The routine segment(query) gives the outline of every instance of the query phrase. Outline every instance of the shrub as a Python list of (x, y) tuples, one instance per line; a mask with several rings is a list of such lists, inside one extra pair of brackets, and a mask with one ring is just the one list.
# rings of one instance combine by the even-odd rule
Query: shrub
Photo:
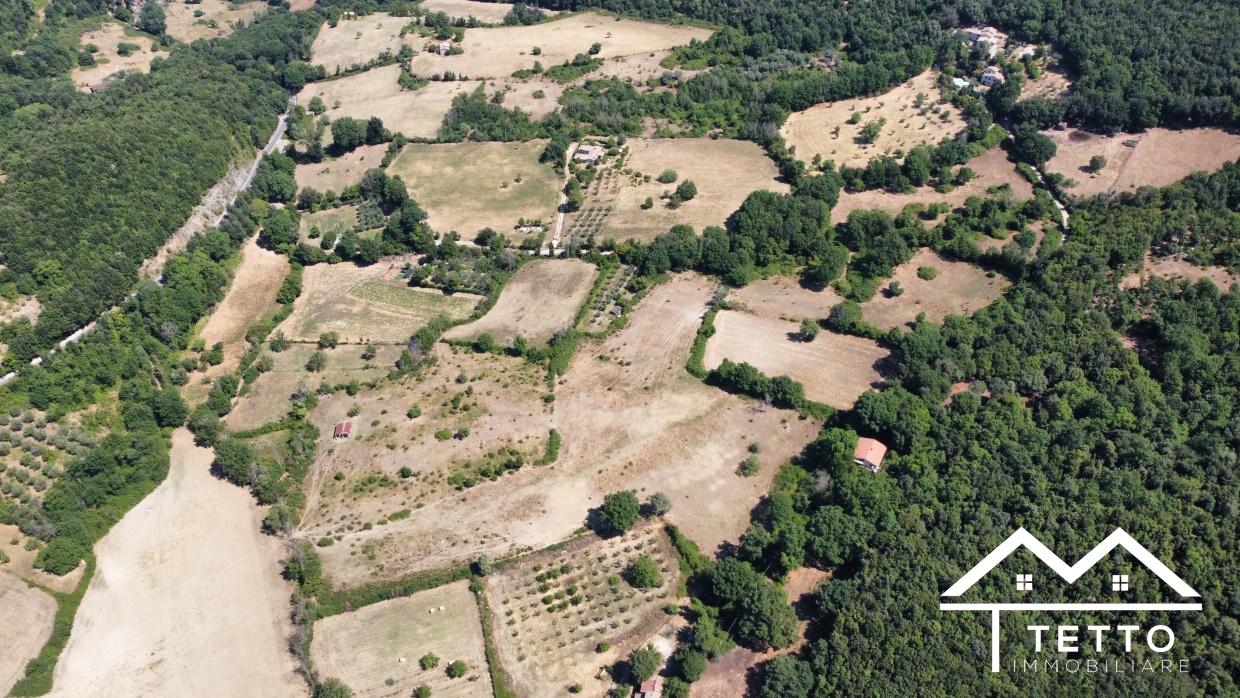
[(1089, 162), (1089, 169), (1095, 173), (1100, 171), (1105, 168), (1108, 162), (1107, 158), (1102, 155), (1093, 155)]
[(434, 435), (438, 441), (447, 441), (453, 437), (453, 432), (449, 429), (441, 429), (443, 430), (436, 431)]
[(760, 470), (761, 466), (759, 461), (755, 456), (751, 455), (744, 460), (737, 469), (737, 474), (747, 477), (757, 474)]
[(691, 180), (686, 180), (676, 187), (675, 197), (681, 201), (687, 201), (692, 199), (698, 194), (696, 186)]
[(418, 662), (423, 670), (427, 670), (435, 668), (440, 664), (440, 658), (431, 652), (427, 652)]
[(314, 691), (314, 698), (352, 698), (353, 692), (348, 686), (338, 679), (330, 678), (320, 684)]
[(819, 335), (820, 327), (818, 321), (810, 318), (806, 318), (802, 320), (800, 327), (800, 335), (803, 341), (807, 342), (811, 342)]
[(317, 543), (318, 547), (329, 547), (334, 544), (334, 540), (330, 537), (325, 536), (319, 539)]
[(415, 688), (412, 694), (413, 698), (430, 698), (432, 694), (431, 689), (428, 684), (423, 684)]
[(462, 678), (468, 671), (468, 665), (462, 660), (456, 660), (447, 667), (447, 673), (450, 678)]
[(634, 560), (626, 569), (625, 576), (630, 585), (639, 589), (646, 589), (656, 587), (662, 581), (657, 563), (648, 555), (642, 555)]
[(656, 492), (649, 497), (647, 504), (652, 515), (657, 516), (663, 516), (672, 509), (672, 503), (670, 497), (662, 492)]
[(412, 469), (407, 466), (403, 466), (399, 472), (399, 476), (406, 479), (412, 477), (413, 473)]
[(936, 267), (930, 266), (920, 266), (917, 271), (918, 278), (925, 280), (932, 280), (937, 277), (938, 271)]
[(411, 406), (407, 412), (407, 416), (411, 419), (421, 416), (422, 412), (420, 406), (415, 404)]
[(674, 170), (666, 169), (660, 173), (656, 179), (659, 183), (668, 184), (675, 182), (678, 178), (678, 174)]
[(611, 649), (610, 643), (604, 642), (600, 642), (596, 647), (596, 652), (600, 654), (607, 652)]

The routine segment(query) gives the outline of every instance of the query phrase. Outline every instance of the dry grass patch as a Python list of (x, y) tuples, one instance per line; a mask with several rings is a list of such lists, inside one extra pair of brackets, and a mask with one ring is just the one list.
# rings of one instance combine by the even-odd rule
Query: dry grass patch
[[(1057, 155), (1047, 163), (1046, 171), (1060, 173), (1077, 181), (1077, 185), (1066, 190), (1074, 196), (1085, 197), (1101, 193), (1117, 193), (1134, 190), (1142, 186), (1167, 186), (1197, 171), (1214, 171), (1240, 157), (1240, 136), (1217, 129), (1196, 129), (1177, 131), (1161, 128), (1155, 128), (1139, 134), (1120, 133), (1110, 138), (1077, 130), (1044, 132), (1058, 145)], [(1108, 160), (1101, 172), (1093, 173), (1089, 168), (1090, 158), (1100, 154)], [(1125, 141), (1137, 141), (1136, 147), (1125, 146)]]
[[(336, 208), (331, 208), (312, 213), (303, 213), (300, 223), (299, 232), (299, 240), (316, 246), (323, 237), (333, 238), (358, 226), (358, 205), (349, 205)], [(318, 227), (321, 237), (312, 241), (309, 235), (313, 227)]]
[(941, 202), (949, 204), (953, 209), (960, 207), (971, 196), (985, 197), (989, 188), (1006, 184), (1011, 186), (1013, 198), (1020, 200), (1033, 198), (1033, 186), (1016, 172), (1014, 161), (1010, 160), (1003, 149), (997, 147), (966, 163), (978, 175), (969, 182), (946, 194), (940, 194), (931, 187), (922, 187), (911, 193), (892, 194), (882, 190), (870, 190), (854, 193), (842, 191), (837, 205), (832, 209), (831, 219), (834, 224), (846, 221), (850, 211), (880, 209), (895, 215), (902, 211), (905, 206), (914, 203), (928, 204)]
[[(473, 560), (485, 552), (494, 559), (539, 549), (571, 537), (607, 493), (632, 488), (644, 499), (657, 490), (669, 494), (675, 506), (667, 517), (711, 554), (726, 540), (736, 541), (749, 525), (749, 511), (769, 489), (777, 467), (815, 437), (817, 422), (728, 394), (690, 377), (683, 369), (703, 312), (717, 285), (704, 277), (684, 273), (657, 287), (630, 313), (628, 326), (600, 344), (583, 343), (549, 403), (545, 368), (514, 357), (478, 354), (440, 344), (435, 349), (436, 366), (351, 397), (324, 399), (308, 417), (325, 433), (306, 489), (308, 504), (297, 538), (310, 541), (339, 536), (334, 545), (320, 549), (326, 574), (334, 583), (352, 585)], [(762, 472), (748, 479), (734, 474), (752, 442), (761, 441)], [(500, 449), (522, 454), (526, 464), (518, 470), (484, 476)], [(356, 439), (331, 441), (330, 429), (355, 404)], [(563, 439), (556, 463), (539, 467), (530, 463), (543, 454), (552, 427)], [(437, 441), (435, 431), (458, 432), (468, 427), (468, 436)], [(389, 513), (408, 508), (415, 513), (405, 520), (387, 521)], [(412, 420), (405, 415), (410, 405), (418, 405), (422, 415)], [(411, 478), (398, 475), (401, 467), (411, 468)]]
[[(650, 53), (689, 43), (691, 39), (706, 40), (713, 32), (708, 29), (623, 19), (595, 12), (585, 12), (556, 20), (529, 26), (468, 29), (461, 44), (464, 54), (443, 56), (427, 53), (423, 48), (426, 40), (411, 34), (408, 42), (418, 53), (411, 61), (412, 72), (421, 76), (450, 71), (471, 77), (503, 78), (520, 69), (531, 68), (536, 60), (548, 68), (572, 59), (577, 53), (584, 53), (596, 42), (601, 44), (600, 58)], [(541, 54), (536, 56), (531, 53), (534, 46), (541, 47)]]
[(196, 447), (187, 429), (173, 432), (170, 471), (165, 481), (132, 510), (95, 546), (99, 567), (77, 613), (73, 633), (55, 670), (53, 696), (117, 696), (218, 695), (305, 696), (306, 688), (287, 649), (291, 586), (280, 578), (282, 542), (260, 532), (264, 514), (248, 491), (213, 477), (209, 472), (213, 451)]
[(36, 321), (41, 311), (41, 305), (36, 296), (20, 296), (14, 300), (10, 301), (6, 299), (0, 298), (0, 324), (7, 323), (19, 318), (26, 318), (32, 322)]
[(264, 317), (275, 310), (277, 294), (289, 269), (287, 258), (259, 247), (255, 236), (243, 248), (241, 262), (234, 272), (230, 287), (224, 299), (209, 317), (199, 336), (208, 347), (219, 341), (224, 344), (225, 360), (223, 365), (229, 370), (235, 367), (246, 350), (245, 333)]
[(458, 94), (471, 92), (478, 86), (477, 82), (432, 82), (414, 91), (402, 90), (397, 81), (401, 70), (399, 64), (374, 69), (337, 80), (308, 84), (298, 95), (298, 103), (306, 107), (314, 96), (319, 96), (328, 108), (327, 115), (332, 119), (347, 116), (364, 120), (374, 116), (383, 120), (385, 127), (410, 137), (434, 138), (453, 99)]
[(549, 222), (555, 217), (560, 195), (561, 181), (553, 168), (537, 161), (547, 141), (537, 140), (524, 143), (409, 144), (391, 164), (388, 173), (401, 176), (408, 186), (410, 195), (429, 213), (428, 224), (440, 231), (457, 230), (467, 239), (486, 226), (507, 234), (520, 218), (540, 218)]
[[(488, 579), (487, 590), (495, 620), (497, 652), (502, 665), (512, 675), (518, 695), (561, 695), (567, 685), (581, 684), (585, 695), (602, 696), (611, 685), (610, 679), (598, 679), (599, 668), (619, 660), (644, 643), (668, 618), (662, 607), (676, 602), (675, 591), (680, 569), (668, 541), (657, 525), (645, 525), (618, 537), (602, 540), (592, 537), (572, 543), (563, 550), (532, 556)], [(651, 589), (635, 589), (622, 579), (625, 568), (640, 556), (649, 555), (659, 567), (662, 583)], [(601, 654), (595, 650), (604, 641), (612, 647)]]
[(871, 340), (823, 331), (812, 343), (799, 340), (799, 323), (761, 317), (735, 311), (720, 311), (715, 318), (716, 333), (707, 343), (704, 363), (709, 369), (717, 368), (725, 357), (737, 363), (746, 362), (771, 377), (785, 375), (803, 384), (807, 398), (841, 409), (849, 409), (861, 394), (881, 383), (879, 365), (890, 353)]
[[(409, 696), (416, 687), (423, 684), (430, 685), (434, 698), (472, 698), (493, 695), (488, 674), (478, 606), (465, 580), (455, 583), (367, 606), (352, 612), (323, 619), (315, 623), (311, 657), (320, 676), (339, 678), (359, 696)], [(457, 660), (465, 661), (470, 671), (464, 678), (451, 679), (446, 672), (447, 666)], [(429, 652), (439, 658), (439, 666), (423, 670), (418, 661)]]
[[(100, 49), (94, 55), (98, 64), (90, 67), (75, 67), (71, 73), (71, 79), (79, 89), (89, 92), (90, 86), (102, 82), (119, 71), (149, 73), (150, 61), (159, 54), (153, 50), (154, 42), (144, 34), (127, 35), (123, 26), (118, 23), (106, 22), (98, 29), (84, 33), (81, 38), (81, 45), (93, 44)], [(136, 44), (138, 48), (129, 56), (119, 56), (118, 47), (120, 43)]]
[[(820, 104), (803, 111), (792, 113), (780, 131), (789, 146), (796, 146), (796, 157), (809, 163), (815, 155), (835, 162), (837, 166), (865, 166), (871, 158), (900, 149), (906, 151), (922, 143), (936, 144), (946, 137), (954, 136), (964, 129), (965, 123), (959, 111), (949, 104), (939, 104), (939, 90), (935, 87), (936, 73), (928, 71), (880, 96)], [(864, 125), (882, 118), (887, 120), (874, 144), (858, 143), (858, 136)], [(918, 94), (925, 95), (925, 109), (937, 108), (939, 113), (926, 112), (924, 117), (914, 103)], [(853, 113), (861, 113), (860, 122), (856, 124), (847, 123)], [(840, 129), (837, 137), (833, 132), (836, 127)]]
[(599, 270), (593, 265), (580, 260), (535, 260), (524, 265), (507, 283), (494, 307), (481, 318), (471, 323), (454, 328), (444, 335), (449, 339), (472, 339), (488, 331), (500, 344), (509, 345), (518, 334), (536, 345), (546, 343), (556, 332), (569, 329), (581, 305), (589, 294)]
[[(1, 574), (6, 573), (26, 581), (33, 582), (56, 592), (67, 593), (75, 591), (85, 572), (85, 563), (80, 564), (78, 568), (62, 576), (53, 575), (33, 566), (38, 550), (26, 550), (24, 543), (27, 538), (16, 526), (0, 525), (0, 549), (9, 557), (10, 561), (0, 566)], [(11, 540), (17, 540), (19, 544), (11, 545)]]
[(316, 163), (297, 164), (295, 176), (298, 188), (312, 187), (321, 192), (332, 191), (339, 193), (347, 186), (359, 183), (365, 170), (381, 167), (387, 145), (382, 144), (362, 146), (337, 158)]
[[(243, 21), (248, 23), (256, 16), (267, 9), (267, 3), (256, 0), (251, 2), (236, 3), (225, 0), (202, 0), (199, 4), (191, 5), (173, 1), (164, 5), (166, 16), (168, 34), (181, 41), (188, 43), (198, 39), (206, 39), (230, 35), (238, 22)], [(203, 12), (202, 16), (194, 16), (199, 11)]]
[(436, 315), (445, 314), (454, 319), (466, 318), (481, 297), (470, 294), (447, 295), (435, 290), (411, 288), (394, 279), (400, 271), (397, 262), (388, 261), (362, 268), (352, 263), (314, 265), (305, 269), (303, 277), (303, 289), (292, 314), (278, 327), (287, 337), (296, 341), (316, 341), (322, 332), (337, 331), (342, 342), (404, 343), (418, 329)]
[[(921, 249), (911, 260), (896, 268), (892, 281), (898, 281), (904, 292), (901, 296), (887, 296), (887, 285), (872, 299), (862, 304), (863, 315), (866, 321), (884, 330), (912, 323), (920, 313), (925, 313), (927, 321), (940, 322), (949, 314), (967, 315), (995, 301), (1010, 283), (1007, 279), (997, 274), (989, 279), (985, 271), (969, 263), (946, 259), (927, 249)], [(918, 269), (922, 267), (935, 267), (938, 273), (933, 280), (925, 280), (918, 277)]]
[(803, 287), (797, 279), (783, 276), (775, 276), (753, 282), (730, 292), (727, 299), (730, 305), (754, 315), (769, 318), (799, 322), (802, 318), (823, 319), (828, 316), (832, 307), (844, 300), (829, 287), (821, 291), (815, 291)]
[[(499, 91), (506, 92), (501, 106), (510, 109), (520, 109), (535, 120), (540, 119), (553, 112), (560, 106), (558, 102), (567, 86), (546, 80), (508, 78), (504, 79), (486, 81), (486, 92), (489, 98)], [(542, 97), (534, 96), (541, 91)]]
[(1229, 290), (1232, 285), (1240, 284), (1240, 275), (1230, 273), (1226, 268), (1214, 266), (1202, 267), (1193, 264), (1184, 259), (1175, 257), (1165, 258), (1154, 258), (1147, 251), (1142, 269), (1129, 275), (1120, 281), (1120, 287), (1125, 289), (1136, 288), (1142, 285), (1147, 278), (1154, 276), (1170, 279), (1181, 279), (1195, 282), (1207, 277), (1222, 290)]
[(424, 10), (431, 12), (443, 12), (454, 18), (466, 18), (473, 17), (483, 23), (500, 23), (511, 10), (514, 5), (506, 3), (479, 2), (475, 0), (424, 0), (418, 5)]
[[(778, 180), (778, 169), (757, 144), (748, 141), (700, 139), (630, 140), (624, 168), (652, 176), (649, 183), (634, 184), (635, 179), (618, 170), (605, 167), (600, 174), (600, 184), (590, 186), (586, 205), (612, 206), (612, 211), (604, 221), (598, 239), (609, 237), (621, 240), (632, 238), (647, 241), (678, 223), (692, 225), (699, 231), (709, 225), (722, 226), (751, 192), (761, 189), (782, 193), (789, 191), (789, 186)], [(673, 211), (660, 197), (662, 193), (674, 191), (677, 185), (686, 180), (693, 181), (698, 191), (697, 196)], [(675, 171), (679, 178), (672, 184), (661, 184), (654, 179), (667, 168)], [(654, 207), (646, 210), (640, 208), (647, 197), (653, 198)]]
[(386, 50), (396, 54), (401, 46), (400, 29), (409, 22), (409, 18), (393, 17), (386, 13), (377, 13), (353, 19), (341, 19), (335, 28), (325, 24), (321, 28), (311, 48), (313, 64), (324, 66), (330, 74), (338, 70), (346, 70), (355, 65), (362, 65), (378, 57)]
[[(0, 612), (0, 693), (7, 695), (12, 686), (25, 674), (25, 663), (37, 656), (50, 636), (57, 605), (51, 596), (4, 572), (7, 563), (0, 567)], [(9, 551), (18, 547), (9, 545), (9, 538), (0, 542), (0, 550), (11, 556)]]

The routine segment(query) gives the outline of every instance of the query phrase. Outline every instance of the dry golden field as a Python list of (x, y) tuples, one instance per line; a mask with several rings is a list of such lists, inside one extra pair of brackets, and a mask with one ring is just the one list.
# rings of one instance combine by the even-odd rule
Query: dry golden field
[(750, 314), (768, 318), (799, 322), (802, 318), (825, 319), (829, 314), (831, 308), (843, 300), (830, 286), (818, 292), (802, 287), (798, 279), (784, 276), (773, 276), (767, 279), (754, 281), (743, 287), (731, 290), (727, 299), (729, 304)]
[[(929, 249), (922, 249), (909, 261), (896, 268), (892, 280), (897, 281), (906, 292), (897, 297), (888, 297), (885, 290), (890, 282), (885, 281), (879, 294), (862, 304), (863, 315), (866, 321), (884, 330), (912, 323), (923, 312), (929, 322), (940, 322), (949, 314), (966, 316), (998, 299), (1010, 282), (999, 274), (990, 279), (984, 270), (969, 263), (944, 259)], [(935, 279), (921, 280), (916, 274), (921, 266), (933, 267), (939, 271)]]
[(473, 17), (479, 21), (485, 23), (497, 24), (503, 21), (504, 17), (511, 11), (513, 5), (508, 3), (490, 2), (481, 2), (474, 0), (424, 0), (418, 5), (424, 10), (431, 12), (443, 12), (454, 18), (466, 18)]
[(298, 95), (298, 103), (306, 107), (314, 96), (319, 96), (328, 108), (326, 114), (332, 119), (347, 116), (364, 120), (374, 116), (379, 117), (390, 131), (402, 133), (409, 137), (434, 138), (453, 99), (458, 94), (472, 92), (477, 86), (477, 82), (433, 82), (414, 91), (402, 90), (397, 82), (401, 69), (398, 64), (374, 69), (337, 80), (308, 84)]
[[(1071, 195), (1085, 197), (1103, 193), (1130, 192), (1142, 186), (1167, 186), (1196, 171), (1214, 171), (1240, 158), (1240, 135), (1216, 129), (1194, 129), (1178, 131), (1155, 128), (1139, 134), (1122, 133), (1108, 137), (1077, 130), (1044, 132), (1058, 145), (1057, 155), (1046, 164), (1046, 171), (1061, 173), (1077, 182), (1076, 186), (1066, 189)], [(1089, 170), (1090, 158), (1102, 154), (1107, 160), (1106, 166), (1097, 174)], [(1126, 146), (1124, 141), (1137, 140), (1136, 147)]]
[(589, 294), (597, 274), (597, 267), (581, 260), (535, 260), (524, 265), (506, 284), (493, 308), (481, 318), (471, 323), (453, 328), (444, 335), (448, 339), (473, 339), (483, 333), (490, 333), (500, 345), (510, 345), (518, 334), (534, 345), (545, 344), (557, 332), (570, 329), (578, 310)]
[[(136, 36), (127, 36), (123, 27), (119, 23), (107, 22), (98, 29), (84, 33), (81, 38), (81, 45), (93, 44), (99, 48), (99, 52), (95, 54), (97, 65), (86, 68), (78, 67), (73, 69), (70, 76), (73, 82), (79, 89), (89, 92), (90, 85), (102, 82), (110, 76), (120, 71), (148, 73), (151, 59), (160, 54), (153, 51), (154, 42), (146, 35), (135, 32)], [(135, 44), (140, 47), (127, 57), (120, 56), (117, 50), (119, 43)]]
[(365, 170), (381, 167), (387, 145), (379, 145), (362, 146), (337, 158), (317, 163), (307, 163), (297, 165), (295, 176), (298, 188), (312, 187), (321, 192), (332, 191), (339, 193), (347, 186), (359, 183)]
[[(37, 656), (50, 636), (57, 607), (55, 600), (51, 596), (8, 573), (6, 569), (11, 563), (0, 564), (0, 691), (6, 695), (15, 683), (25, 675), (26, 663)], [(0, 544), (0, 550), (11, 557), (10, 551), (18, 549), (5, 538)]]
[[(268, 8), (267, 3), (257, 0), (241, 3), (234, 3), (227, 0), (202, 0), (197, 4), (189, 5), (182, 2), (171, 1), (164, 5), (166, 14), (167, 33), (177, 39), (188, 43), (198, 39), (206, 39), (230, 35), (236, 23), (240, 21), (249, 22), (257, 15)], [(204, 13), (201, 17), (194, 16), (197, 11)], [(215, 27), (210, 26), (211, 21), (215, 23)]]
[(276, 295), (289, 269), (287, 257), (259, 247), (255, 236), (243, 248), (241, 262), (234, 271), (230, 286), (224, 299), (208, 318), (199, 335), (208, 347), (217, 342), (224, 343), (225, 360), (223, 365), (227, 371), (234, 369), (249, 346), (245, 342), (246, 331), (276, 309)]
[(312, 46), (312, 64), (324, 66), (330, 74), (338, 70), (346, 70), (355, 65), (360, 65), (380, 56), (387, 49), (394, 54), (399, 51), (401, 44), (400, 30), (408, 22), (408, 18), (394, 17), (382, 12), (349, 20), (341, 19), (335, 28), (326, 24), (322, 26)]

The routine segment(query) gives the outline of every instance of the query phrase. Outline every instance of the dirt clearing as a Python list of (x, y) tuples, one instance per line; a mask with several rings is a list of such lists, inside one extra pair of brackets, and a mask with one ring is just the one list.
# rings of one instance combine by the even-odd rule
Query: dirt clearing
[(402, 133), (408, 137), (435, 138), (453, 98), (458, 94), (471, 92), (478, 86), (478, 82), (432, 82), (414, 91), (402, 90), (397, 81), (401, 71), (399, 64), (377, 68), (337, 80), (308, 84), (298, 95), (298, 103), (305, 107), (315, 95), (320, 97), (329, 110), (325, 113), (333, 120), (345, 115), (363, 120), (374, 116), (380, 118), (389, 130)]
[[(529, 26), (467, 29), (461, 46), (465, 53), (445, 56), (428, 53), (422, 48), (426, 41), (412, 34), (407, 37), (410, 44), (418, 53), (411, 61), (412, 72), (421, 76), (450, 71), (473, 78), (505, 78), (521, 68), (532, 68), (536, 60), (546, 68), (561, 64), (580, 53), (585, 53), (596, 42), (601, 44), (600, 58), (644, 54), (687, 44), (694, 38), (704, 41), (713, 33), (710, 29), (644, 22), (592, 12), (585, 12), (556, 20)], [(542, 50), (540, 55), (532, 55), (532, 49), (537, 46)]]
[(823, 331), (812, 343), (799, 340), (799, 323), (770, 319), (736, 311), (720, 311), (715, 319), (716, 334), (708, 341), (704, 361), (708, 368), (717, 368), (725, 357), (736, 363), (747, 362), (770, 377), (785, 375), (803, 384), (807, 398), (841, 409), (849, 409), (861, 394), (882, 382), (877, 366), (890, 353), (871, 340)]
[(481, 297), (462, 293), (446, 295), (436, 290), (413, 288), (395, 280), (399, 272), (397, 262), (382, 262), (362, 268), (352, 263), (314, 265), (304, 270), (302, 294), (295, 303), (294, 311), (278, 328), (294, 341), (317, 341), (322, 332), (337, 331), (342, 342), (404, 343), (431, 318), (443, 313), (456, 320), (468, 317)]
[(437, 231), (456, 230), (468, 239), (486, 226), (508, 235), (520, 218), (542, 218), (546, 223), (553, 220), (559, 203), (561, 180), (553, 168), (537, 161), (548, 141), (537, 140), (524, 143), (409, 144), (391, 164), (388, 173), (401, 176), (408, 186), (410, 195), (428, 212), (428, 224)]
[(401, 45), (400, 29), (409, 22), (409, 18), (393, 17), (386, 13), (376, 13), (354, 19), (341, 19), (335, 28), (325, 24), (321, 28), (311, 48), (313, 64), (324, 66), (330, 74), (364, 64), (378, 57), (386, 50), (396, 55)]
[[(789, 146), (796, 146), (796, 157), (809, 164), (816, 154), (841, 166), (865, 167), (871, 158), (901, 150), (906, 151), (922, 143), (937, 144), (945, 137), (954, 136), (964, 129), (965, 123), (959, 111), (949, 104), (940, 104), (935, 72), (927, 71), (886, 93), (876, 97), (820, 104), (803, 111), (791, 114), (780, 131)], [(870, 144), (860, 142), (859, 133), (869, 122), (885, 119), (880, 135)], [(860, 114), (860, 121), (855, 124), (847, 123), (855, 112)], [(924, 96), (923, 106), (919, 108), (915, 103), (919, 94)], [(833, 132), (838, 127), (838, 135)]]
[[(1240, 157), (1240, 136), (1216, 129), (1196, 129), (1176, 131), (1156, 127), (1140, 134), (1122, 133), (1107, 137), (1076, 130), (1043, 132), (1055, 142), (1058, 148), (1057, 155), (1047, 163), (1046, 171), (1061, 173), (1077, 182), (1076, 186), (1066, 189), (1073, 196), (1086, 197), (1101, 193), (1132, 191), (1142, 186), (1167, 186), (1198, 170), (1212, 172)], [(1097, 154), (1105, 157), (1108, 163), (1099, 173), (1093, 173), (1089, 167), (1090, 159)], [(1136, 141), (1135, 148), (1124, 143)]]
[[(323, 619), (315, 624), (311, 656), (319, 676), (339, 678), (358, 696), (408, 696), (421, 684), (429, 685), (435, 698), (471, 698), (492, 696), (478, 605), (464, 580), (404, 597), (373, 604), (352, 612)], [(446, 666), (460, 659), (470, 667), (465, 677), (452, 680), (446, 673)], [(423, 670), (418, 661), (430, 652), (440, 659), (438, 667)]]
[[(587, 206), (600, 205), (613, 207), (597, 236), (600, 240), (607, 237), (622, 241), (631, 238), (648, 241), (678, 223), (690, 224), (700, 233), (702, 228), (712, 225), (721, 226), (751, 192), (760, 189), (783, 193), (789, 191), (789, 186), (778, 180), (778, 171), (773, 161), (755, 143), (735, 140), (689, 139), (628, 140), (629, 153), (623, 167), (652, 177), (650, 183), (636, 183), (637, 179), (611, 168), (601, 170), (599, 183), (590, 185)], [(697, 196), (673, 210), (659, 197), (686, 180), (695, 182)], [(671, 184), (658, 183), (655, 178), (666, 169), (674, 171), (679, 177)], [(647, 210), (640, 208), (648, 197), (653, 199), (653, 207)]]
[[(148, 73), (151, 60), (159, 54), (152, 51), (154, 43), (148, 36), (135, 32), (133, 36), (126, 35), (124, 27), (117, 23), (108, 22), (98, 29), (83, 34), (81, 38), (81, 46), (92, 44), (100, 49), (94, 56), (97, 62), (95, 66), (74, 68), (70, 78), (79, 89), (89, 92), (91, 85), (103, 82), (109, 77), (120, 71)], [(120, 43), (133, 44), (137, 46), (129, 56), (121, 56), (117, 50)]]
[(472, 17), (483, 23), (494, 24), (501, 23), (506, 15), (512, 10), (513, 4), (502, 3), (480, 2), (473, 0), (424, 0), (418, 5), (424, 10), (431, 12), (444, 12), (454, 19), (459, 18), (467, 19)]
[(1154, 258), (1147, 252), (1145, 257), (1143, 270), (1129, 275), (1120, 282), (1120, 287), (1126, 289), (1139, 287), (1148, 277), (1155, 276), (1170, 279), (1182, 279), (1194, 282), (1207, 277), (1222, 290), (1227, 291), (1233, 284), (1240, 284), (1240, 275), (1230, 273), (1227, 269), (1215, 266), (1201, 267), (1179, 258)]
[(368, 169), (381, 167), (387, 145), (379, 144), (370, 146), (362, 146), (340, 157), (318, 163), (297, 164), (295, 176), (298, 188), (312, 187), (321, 192), (332, 191), (339, 193), (347, 186), (359, 183), (364, 172)]
[(230, 287), (224, 299), (212, 313), (199, 335), (208, 347), (217, 342), (223, 342), (227, 370), (232, 370), (246, 350), (245, 333), (264, 317), (275, 310), (277, 293), (289, 269), (288, 258), (258, 247), (256, 235), (243, 248), (241, 262), (234, 272)]
[[(50, 636), (57, 607), (55, 600), (48, 594), (7, 573), (0, 567), (0, 647), (0, 694), (6, 695), (15, 683), (24, 676), (26, 663), (37, 656)], [(6, 539), (0, 542), (4, 549), (10, 547)]]
[(7, 323), (19, 318), (25, 318), (34, 323), (37, 319), (41, 311), (41, 304), (36, 296), (19, 296), (14, 300), (10, 301), (6, 299), (0, 298), (0, 324)]
[(133, 509), (95, 546), (99, 566), (79, 609), (72, 634), (54, 675), (54, 696), (221, 695), (306, 696), (306, 685), (294, 672), (294, 662), (287, 649), (290, 586), (280, 578), (281, 543), (259, 532), (264, 513), (248, 492), (209, 475), (213, 451), (196, 447), (187, 429), (174, 431), (169, 478)]
[(519, 334), (535, 345), (545, 344), (558, 331), (570, 329), (579, 308), (589, 294), (598, 272), (595, 266), (582, 260), (535, 260), (524, 265), (509, 281), (502, 291), (494, 307), (481, 318), (471, 323), (454, 328), (444, 335), (449, 339), (472, 339), (488, 331), (500, 345), (509, 345)]
[[(230, 35), (239, 21), (249, 22), (268, 7), (267, 3), (256, 1), (239, 4), (232, 3), (227, 0), (200, 0), (199, 3), (191, 5), (178, 2), (169, 2), (164, 5), (167, 25), (167, 33), (180, 41), (188, 43), (198, 39), (214, 38)], [(201, 16), (194, 16), (201, 12)]]
[[(927, 249), (922, 249), (908, 262), (897, 267), (891, 281), (898, 281), (904, 292), (898, 296), (887, 296), (889, 281), (884, 283), (879, 293), (861, 305), (866, 321), (884, 330), (912, 323), (920, 313), (925, 313), (929, 322), (940, 322), (949, 314), (967, 316), (997, 299), (1010, 282), (999, 274), (990, 279), (983, 269), (965, 262), (948, 260)], [(923, 266), (934, 267), (938, 273), (933, 280), (924, 280), (918, 277), (918, 269)]]

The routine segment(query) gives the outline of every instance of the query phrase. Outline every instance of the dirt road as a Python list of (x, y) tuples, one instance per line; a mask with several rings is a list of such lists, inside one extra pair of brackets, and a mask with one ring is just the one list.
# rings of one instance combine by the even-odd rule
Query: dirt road
[(97, 544), (98, 570), (75, 618), (73, 634), (55, 672), (53, 696), (92, 696), (100, 698), (140, 696), (305, 696), (309, 691), (296, 674), (287, 646), (290, 588), (279, 578), (279, 542), (260, 534), (261, 512), (248, 492), (209, 475), (213, 451), (195, 447), (188, 430), (174, 431), (171, 470), (165, 482), (133, 509)]

